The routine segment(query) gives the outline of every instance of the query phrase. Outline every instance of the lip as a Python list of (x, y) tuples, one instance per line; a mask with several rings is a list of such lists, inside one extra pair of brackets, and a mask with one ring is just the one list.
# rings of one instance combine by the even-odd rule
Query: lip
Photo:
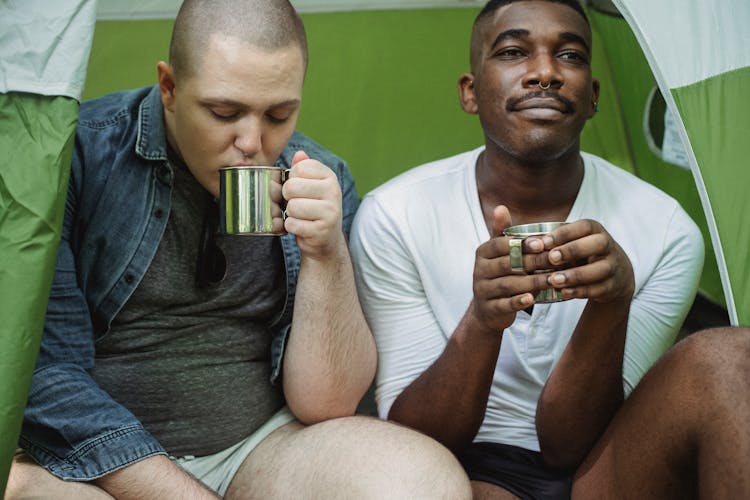
[(552, 97), (532, 97), (524, 100), (515, 105), (515, 111), (533, 110), (538, 109), (556, 111), (562, 113), (566, 113), (566, 105), (557, 99)]

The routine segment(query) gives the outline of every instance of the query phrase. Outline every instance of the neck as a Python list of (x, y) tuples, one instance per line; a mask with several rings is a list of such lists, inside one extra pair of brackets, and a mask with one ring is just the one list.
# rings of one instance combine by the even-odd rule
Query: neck
[(564, 221), (567, 217), (580, 189), (584, 174), (583, 162), (578, 147), (553, 160), (530, 161), (504, 154), (492, 148), (487, 148), (478, 158), (476, 168), (477, 186), (485, 218), (491, 225), (493, 208), (499, 205), (505, 205), (509, 210), (514, 224), (549, 221)]

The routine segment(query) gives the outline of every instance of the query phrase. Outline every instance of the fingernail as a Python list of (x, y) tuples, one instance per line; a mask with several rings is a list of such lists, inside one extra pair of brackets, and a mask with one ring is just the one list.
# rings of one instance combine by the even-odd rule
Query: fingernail
[(542, 242), (541, 241), (537, 239), (532, 239), (534, 240), (530, 240), (528, 244), (530, 249), (534, 251), (539, 251), (543, 250), (544, 246)]
[(551, 246), (554, 242), (553, 238), (550, 236), (549, 235), (545, 235), (542, 239), (544, 245), (547, 246)]
[(555, 274), (550, 277), (551, 282), (556, 285), (558, 285), (562, 284), (566, 282), (566, 276), (563, 274)]
[(529, 296), (525, 295), (521, 297), (520, 301), (522, 305), (526, 305), (530, 303), (530, 299)]
[(554, 250), (549, 253), (548, 259), (549, 257), (550, 262), (554, 263), (558, 262), (562, 260), (562, 256), (561, 252), (557, 250)]

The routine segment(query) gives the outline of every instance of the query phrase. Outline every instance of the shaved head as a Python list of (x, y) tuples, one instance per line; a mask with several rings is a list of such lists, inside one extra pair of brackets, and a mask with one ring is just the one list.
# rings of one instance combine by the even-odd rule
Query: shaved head
[(189, 76), (200, 67), (202, 59), (211, 37), (215, 33), (236, 38), (250, 45), (267, 51), (271, 51), (296, 45), (300, 48), (306, 67), (307, 61), (307, 46), (305, 30), (301, 18), (292, 5), (286, 0), (184, 0), (175, 21), (170, 45), (169, 58), (176, 78)]

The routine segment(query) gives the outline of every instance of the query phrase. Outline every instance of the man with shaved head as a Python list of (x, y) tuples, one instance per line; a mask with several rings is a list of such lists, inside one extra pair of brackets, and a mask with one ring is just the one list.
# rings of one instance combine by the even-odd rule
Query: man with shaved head
[[(377, 358), (373, 340), (358, 303), (346, 238), (359, 200), (346, 163), (295, 130), (307, 60), (306, 37), (300, 16), (286, 0), (186, 0), (175, 21), (169, 61), (157, 64), (158, 85), (104, 96), (81, 106), (62, 237), (42, 342), (24, 420), (19, 452), (13, 460), (6, 498), (157, 499), (246, 498), (470, 498), (469, 480), (456, 459), (434, 440), (404, 427), (353, 414), (374, 376)], [(227, 165), (275, 165), (292, 169), (282, 189), (287, 202), (283, 236), (247, 238), (217, 234), (219, 169)]]
[[(477, 16), (471, 37), (470, 72), (459, 76), (458, 89), (462, 109), (479, 117), (484, 144), (477, 149), (417, 167), (367, 194), (353, 224), (351, 245), (360, 299), (379, 351), (376, 397), (380, 416), (414, 427), (455, 451), (470, 477), (475, 498), (566, 499), (573, 498), (695, 498), (748, 498), (749, 492), (750, 433), (747, 429), (750, 337), (725, 331), (696, 335), (663, 357), (674, 341), (696, 293), (703, 262), (703, 241), (695, 224), (674, 199), (609, 162), (580, 150), (580, 135), (585, 123), (597, 113), (600, 86), (591, 73), (592, 35), (586, 14), (576, 0), (491, 0)], [(545, 235), (511, 242), (503, 233), (509, 226), (543, 222), (568, 222)], [(537, 301), (541, 290), (556, 289), (560, 302)]]

